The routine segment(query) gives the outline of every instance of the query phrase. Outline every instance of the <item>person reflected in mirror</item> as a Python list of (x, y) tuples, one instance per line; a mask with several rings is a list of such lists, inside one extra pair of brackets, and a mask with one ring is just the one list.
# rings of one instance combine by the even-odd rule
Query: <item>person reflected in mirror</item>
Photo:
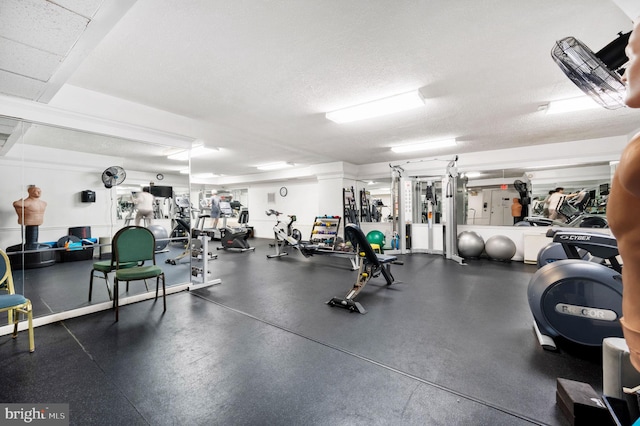
[(550, 190), (548, 193), (547, 197), (544, 199), (543, 204), (543, 209), (542, 213), (543, 217), (548, 218), (549, 216), (549, 202), (551, 195), (555, 193), (555, 190)]
[[(622, 316), (620, 320), (626, 342), (630, 350), (630, 360), (635, 369), (640, 371), (640, 221), (637, 216), (640, 209), (640, 133), (634, 136), (622, 152), (621, 157), (613, 178), (607, 206), (607, 217), (609, 225), (617, 241), (619, 251), (624, 263), (622, 274), (623, 279)], [(626, 94), (625, 101), (626, 105), (632, 108), (640, 108), (640, 22), (640, 18), (635, 21), (633, 30), (628, 42), (625, 52), (628, 59), (627, 66), (622, 79), (626, 86)]]
[(564, 194), (564, 187), (557, 187), (554, 192), (554, 193), (549, 196), (549, 219), (566, 221), (568, 219), (563, 215), (561, 214), (559, 210), (562, 205), (565, 201), (576, 197), (579, 193), (568, 194)]
[(514, 225), (520, 221), (522, 220), (522, 213), (523, 207), (521, 203), (519, 198), (513, 198), (513, 203), (511, 207), (511, 211)]
[(211, 228), (217, 228), (219, 219), (221, 214), (220, 199), (216, 191), (213, 191), (210, 200), (209, 205), (211, 212), (210, 211), (211, 223)]
[(153, 212), (154, 196), (150, 192), (149, 187), (144, 187), (142, 192), (137, 193), (133, 199), (133, 202), (136, 208), (135, 225), (139, 226), (142, 219), (145, 219), (145, 225), (148, 226), (152, 224), (153, 216)]

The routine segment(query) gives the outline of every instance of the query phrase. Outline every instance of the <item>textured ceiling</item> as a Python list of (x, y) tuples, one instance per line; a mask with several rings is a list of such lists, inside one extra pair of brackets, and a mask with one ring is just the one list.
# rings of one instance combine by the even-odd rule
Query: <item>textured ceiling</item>
[[(242, 175), (256, 172), (255, 165), (284, 160), (304, 165), (338, 161), (359, 164), (394, 162), (416, 156), (392, 154), (388, 147), (421, 139), (458, 138), (459, 146), (420, 154), (438, 156), (629, 134), (639, 127), (640, 111), (626, 109), (611, 110), (600, 109), (547, 117), (538, 107), (552, 100), (582, 95), (550, 58), (549, 52), (556, 40), (572, 34), (596, 51), (615, 38), (618, 32), (631, 30), (631, 21), (611, 0), (584, 0), (517, 2), (510, 0), (403, 1), (377, 0), (273, 1), (193, 0), (177, 3), (164, 0), (137, 0), (89, 51), (66, 80), (68, 84), (183, 116), (196, 124), (186, 133), (222, 150), (204, 160), (193, 160), (195, 171)], [(0, 5), (0, 53), (6, 52), (0, 64), (0, 92), (35, 99), (65, 52), (64, 47), (43, 47), (48, 43), (71, 47), (96, 9), (116, 8), (116, 0), (85, 2), (48, 2), (41, 0), (4, 0)], [(324, 112), (418, 88), (427, 100), (423, 108), (376, 119), (341, 125), (327, 121)], [(76, 105), (78, 110), (90, 112), (92, 105)], [(23, 5), (34, 7), (22, 17)], [(43, 8), (36, 21), (29, 17)], [(20, 85), (13, 80), (24, 76)]]

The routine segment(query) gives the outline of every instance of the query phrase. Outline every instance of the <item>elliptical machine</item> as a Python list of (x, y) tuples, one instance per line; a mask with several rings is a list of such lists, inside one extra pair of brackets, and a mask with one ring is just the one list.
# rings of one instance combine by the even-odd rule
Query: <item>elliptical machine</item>
[[(553, 242), (561, 244), (567, 258), (543, 265), (531, 278), (528, 288), (528, 299), (531, 311), (534, 317), (534, 329), (541, 346), (549, 351), (558, 349), (553, 338), (560, 337), (585, 346), (601, 346), (605, 337), (623, 337), (619, 320), (622, 315), (622, 267), (616, 258), (619, 254), (615, 238), (604, 234), (576, 231), (560, 231), (550, 230), (546, 236), (553, 236)], [(580, 249), (584, 250), (594, 257), (601, 258), (603, 262), (584, 261)]]

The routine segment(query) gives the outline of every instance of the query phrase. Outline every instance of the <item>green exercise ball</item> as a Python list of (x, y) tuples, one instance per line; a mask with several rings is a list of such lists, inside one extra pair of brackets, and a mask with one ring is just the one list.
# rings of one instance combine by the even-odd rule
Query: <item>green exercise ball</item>
[(366, 235), (367, 241), (371, 244), (375, 244), (379, 245), (381, 251), (383, 250), (385, 243), (385, 236), (383, 232), (376, 230), (372, 230)]

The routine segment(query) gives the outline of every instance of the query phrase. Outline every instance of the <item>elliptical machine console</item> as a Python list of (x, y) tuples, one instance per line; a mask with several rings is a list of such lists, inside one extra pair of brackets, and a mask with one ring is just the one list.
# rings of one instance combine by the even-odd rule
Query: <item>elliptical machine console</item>
[[(622, 331), (619, 320), (622, 315), (622, 267), (617, 259), (618, 253), (617, 243), (614, 237), (593, 232), (561, 231), (550, 230), (546, 236), (553, 236), (553, 242), (561, 245), (565, 252), (567, 259), (554, 261), (543, 266), (532, 276), (528, 288), (528, 299), (531, 311), (534, 317), (534, 329), (542, 347), (551, 350), (557, 349), (554, 338), (560, 336), (576, 343), (588, 346), (601, 346), (605, 337), (622, 337)], [(608, 264), (583, 260), (579, 249), (584, 250), (591, 255), (601, 259)]]

